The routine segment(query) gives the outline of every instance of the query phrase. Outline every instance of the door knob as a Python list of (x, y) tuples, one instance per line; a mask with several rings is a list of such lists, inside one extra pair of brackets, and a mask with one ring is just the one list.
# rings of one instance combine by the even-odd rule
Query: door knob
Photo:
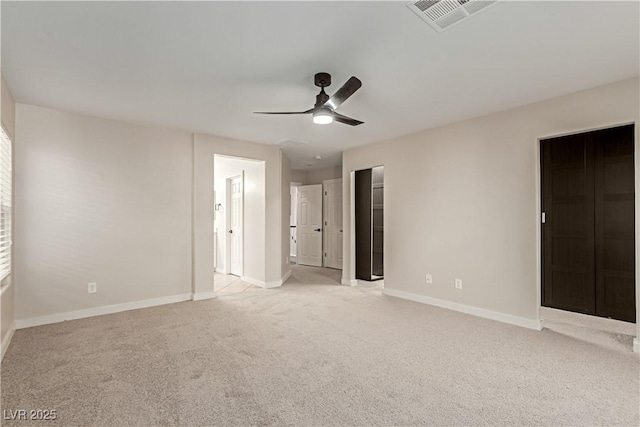
[(232, 235), (233, 231), (234, 230), (229, 230), (229, 234), (230, 232)]
[(314, 231), (319, 232), (322, 230), (319, 228), (318, 229), (314, 229)]

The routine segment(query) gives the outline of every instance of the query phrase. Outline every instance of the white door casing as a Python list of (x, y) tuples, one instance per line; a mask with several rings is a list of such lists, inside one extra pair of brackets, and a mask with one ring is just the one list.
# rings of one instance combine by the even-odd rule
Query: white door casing
[(297, 233), (297, 241), (298, 251), (297, 264), (322, 267), (322, 247), (323, 246), (322, 231), (322, 183), (316, 185), (298, 186)]
[(324, 201), (323, 205), (324, 217), (324, 265), (331, 268), (342, 269), (343, 255), (342, 257), (343, 249), (342, 245), (343, 241), (342, 210), (343, 205), (342, 196), (342, 178), (323, 181), (324, 195)]
[(231, 274), (238, 276), (242, 276), (243, 272), (243, 181), (243, 175), (227, 179), (227, 197), (229, 209), (229, 214), (227, 224), (227, 255), (229, 269), (227, 271)]

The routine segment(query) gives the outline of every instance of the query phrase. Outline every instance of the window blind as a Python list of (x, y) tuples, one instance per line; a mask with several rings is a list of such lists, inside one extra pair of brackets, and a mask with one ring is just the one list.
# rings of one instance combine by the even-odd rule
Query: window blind
[(0, 281), (9, 275), (11, 271), (12, 221), (12, 153), (11, 141), (8, 136), (0, 126)]

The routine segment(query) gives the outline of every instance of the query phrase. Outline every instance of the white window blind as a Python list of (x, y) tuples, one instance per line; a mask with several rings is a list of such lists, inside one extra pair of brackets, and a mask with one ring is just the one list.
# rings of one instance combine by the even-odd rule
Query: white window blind
[(0, 281), (10, 274), (11, 270), (12, 222), (12, 158), (11, 141), (8, 136), (0, 126)]

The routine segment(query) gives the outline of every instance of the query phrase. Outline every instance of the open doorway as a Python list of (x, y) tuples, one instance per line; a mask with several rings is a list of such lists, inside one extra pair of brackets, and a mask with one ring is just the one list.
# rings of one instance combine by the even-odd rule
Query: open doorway
[(354, 201), (355, 217), (355, 276), (356, 280), (375, 281), (382, 280), (384, 276), (384, 167), (379, 166), (367, 169), (359, 170), (354, 173), (355, 183)]
[(297, 280), (308, 283), (340, 285), (343, 265), (343, 233), (342, 166), (329, 167), (331, 168), (307, 170), (292, 170), (290, 178), (291, 211), (290, 222), (290, 257), (292, 284)]
[(264, 263), (261, 257), (260, 248), (264, 246), (265, 224), (265, 162), (251, 159), (214, 155), (214, 292), (219, 295), (236, 293), (258, 288), (253, 277), (262, 277)]

